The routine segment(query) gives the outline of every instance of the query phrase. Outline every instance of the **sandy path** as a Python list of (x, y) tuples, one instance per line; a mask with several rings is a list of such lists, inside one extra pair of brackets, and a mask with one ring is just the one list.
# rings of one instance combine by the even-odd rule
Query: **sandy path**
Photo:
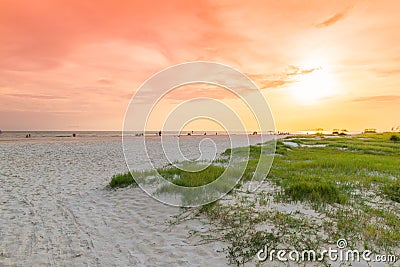
[(195, 220), (170, 227), (165, 222), (178, 213), (179, 209), (165, 205), (150, 198), (138, 188), (127, 188), (115, 192), (103, 189), (115, 172), (124, 172), (126, 168), (121, 152), (120, 141), (97, 141), (38, 142), (34, 141), (4, 142), (0, 144), (0, 266), (174, 266), (178, 265), (189, 266), (226, 266), (225, 254), (216, 252), (222, 248), (218, 243), (196, 246), (193, 240), (187, 239), (189, 230), (200, 230), (205, 227), (201, 222)]

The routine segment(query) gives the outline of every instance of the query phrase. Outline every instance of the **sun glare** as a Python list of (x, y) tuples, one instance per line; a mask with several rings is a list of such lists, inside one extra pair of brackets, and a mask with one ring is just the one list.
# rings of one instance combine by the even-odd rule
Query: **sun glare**
[(335, 94), (334, 88), (335, 84), (332, 74), (328, 70), (322, 66), (312, 67), (304, 67), (304, 70), (310, 71), (309, 73), (301, 74), (295, 81), (291, 89), (292, 89), (293, 94), (298, 100), (302, 101), (306, 104), (317, 103), (318, 101), (331, 96)]

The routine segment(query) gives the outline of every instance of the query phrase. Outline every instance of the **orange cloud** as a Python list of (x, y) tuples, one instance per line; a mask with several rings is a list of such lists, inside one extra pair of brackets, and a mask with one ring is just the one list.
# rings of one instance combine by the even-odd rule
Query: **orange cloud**
[(327, 27), (332, 25), (339, 21), (344, 19), (347, 15), (350, 8), (346, 8), (346, 9), (342, 11), (337, 13), (325, 20), (317, 24), (316, 25), (317, 28)]
[(247, 73), (247, 76), (255, 82), (261, 90), (268, 89), (281, 88), (291, 84), (294, 82), (293, 78), (297, 76), (306, 75), (311, 73), (319, 69), (319, 68), (304, 69), (298, 66), (293, 65), (289, 65), (286, 71), (276, 74), (253, 74)]

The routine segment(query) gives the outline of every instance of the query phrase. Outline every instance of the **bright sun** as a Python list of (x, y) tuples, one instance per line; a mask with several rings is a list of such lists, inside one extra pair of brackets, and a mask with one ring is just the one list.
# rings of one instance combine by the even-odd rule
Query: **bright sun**
[(307, 67), (301, 68), (311, 72), (299, 75), (295, 81), (291, 89), (295, 97), (304, 103), (307, 104), (315, 103), (322, 99), (326, 98), (335, 94), (334, 88), (335, 86), (334, 80), (332, 74), (325, 68), (321, 66), (315, 67)]

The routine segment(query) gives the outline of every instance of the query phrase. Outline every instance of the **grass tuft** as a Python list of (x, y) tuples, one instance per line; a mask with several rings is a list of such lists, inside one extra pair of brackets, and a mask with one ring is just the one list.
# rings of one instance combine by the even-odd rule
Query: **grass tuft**
[(109, 184), (111, 188), (116, 188), (129, 186), (130, 185), (137, 186), (137, 184), (130, 172), (127, 173), (114, 175), (111, 180), (110, 184)]
[(400, 180), (396, 180), (383, 186), (382, 188), (382, 192), (390, 199), (396, 202), (399, 202), (400, 204)]
[(392, 135), (390, 138), (391, 141), (395, 142), (399, 142), (400, 141), (400, 137), (396, 135)]
[(166, 179), (177, 185), (187, 187), (195, 187), (202, 186), (208, 184), (212, 182), (221, 176), (225, 169), (226, 168), (219, 166), (211, 165), (206, 168), (198, 172), (193, 172), (185, 171), (175, 167), (170, 167), (166, 168), (158, 169), (158, 173)]
[(336, 184), (329, 182), (303, 181), (296, 181), (291, 183), (290, 183), (284, 187), (285, 193), (290, 196), (293, 200), (304, 201), (310, 201), (320, 203), (322, 202), (327, 203), (334, 203), (345, 204), (348, 200), (346, 195), (342, 193)]

